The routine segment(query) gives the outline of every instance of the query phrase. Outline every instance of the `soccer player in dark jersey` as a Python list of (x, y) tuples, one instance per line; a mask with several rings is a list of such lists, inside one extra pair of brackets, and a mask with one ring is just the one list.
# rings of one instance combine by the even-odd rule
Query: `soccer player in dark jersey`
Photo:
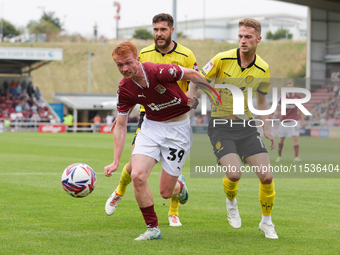
[[(284, 127), (281, 123), (279, 129), (279, 137), (280, 139), (278, 145), (278, 157), (275, 162), (281, 162), (282, 151), (284, 143), (285, 137), (293, 137), (295, 158), (294, 156), (293, 162), (301, 162), (301, 159), (298, 157), (299, 153), (299, 142), (300, 128), (304, 128), (304, 116), (302, 112), (298, 108), (295, 104), (290, 104), (286, 106), (286, 115), (281, 115), (280, 122), (285, 121)], [(289, 99), (299, 99), (302, 97), (296, 93), (287, 93), (286, 98)], [(294, 81), (288, 81), (286, 85), (288, 87), (294, 87)], [(281, 97), (277, 105), (280, 106), (281, 104)]]
[(124, 77), (120, 83), (117, 94), (118, 98), (117, 108), (118, 114), (116, 125), (113, 132), (114, 142), (114, 162), (104, 168), (105, 175), (109, 177), (118, 168), (121, 155), (124, 147), (127, 128), (128, 113), (135, 104), (145, 105), (145, 113), (143, 127), (136, 138), (135, 145), (131, 158), (133, 170), (131, 176), (133, 183), (135, 197), (143, 216), (148, 230), (134, 240), (148, 240), (161, 238), (161, 233), (158, 227), (158, 220), (154, 208), (153, 197), (147, 181), (149, 175), (154, 165), (160, 160), (162, 167), (159, 186), (161, 196), (166, 199), (177, 196), (182, 205), (188, 200), (188, 192), (184, 178), (181, 173), (186, 160), (189, 154), (192, 142), (192, 134), (189, 117), (187, 113), (190, 109), (189, 104), (197, 100), (193, 96), (192, 100), (187, 97), (177, 84), (179, 80), (188, 80), (192, 78), (204, 78), (201, 74), (194, 70), (171, 64), (155, 64), (150, 62), (140, 63), (136, 46), (130, 42), (125, 42), (117, 46), (113, 51), (112, 56), (120, 72)]
[[(254, 124), (248, 125), (248, 121), (253, 118), (248, 106), (248, 89), (252, 88), (252, 97), (256, 93), (257, 101), (257, 110), (268, 110), (265, 94), (267, 94), (270, 84), (269, 66), (261, 57), (256, 54), (257, 47), (261, 40), (261, 22), (250, 18), (245, 18), (239, 22), (239, 29), (238, 36), (239, 48), (219, 53), (209, 61), (207, 65), (202, 68), (201, 72), (205, 78), (212, 81), (215, 79), (215, 84), (228, 84), (236, 86), (243, 92), (244, 98), (244, 106), (245, 114), (241, 115), (235, 115), (233, 110), (233, 100), (239, 100), (227, 88), (216, 89), (220, 94), (222, 105), (212, 105), (212, 110), (211, 117), (208, 129), (208, 134), (216, 156), (220, 164), (226, 167), (230, 166), (235, 166), (238, 171), (232, 172), (226, 172), (226, 176), (223, 179), (223, 185), (226, 196), (228, 219), (230, 225), (236, 229), (241, 227), (241, 220), (237, 205), (236, 197), (238, 188), (238, 184), (242, 174), (241, 169), (240, 157), (244, 163), (247, 163), (259, 169), (256, 173), (260, 181), (259, 194), (260, 203), (262, 211), (262, 219), (259, 225), (259, 229), (264, 232), (266, 238), (278, 239), (278, 237), (271, 219), (271, 214), (275, 196), (273, 176), (269, 169), (261, 169), (261, 165), (269, 168), (270, 162), (267, 151)], [(275, 148), (275, 140), (271, 133), (265, 120), (268, 117), (264, 115), (259, 117), (264, 123), (263, 128), (264, 136), (271, 141), (271, 149)], [(214, 126), (216, 119), (221, 119), (228, 124)]]
[[(195, 57), (191, 50), (176, 42), (171, 39), (173, 32), (174, 34), (173, 20), (172, 16), (168, 14), (162, 13), (153, 17), (153, 34), (155, 43), (141, 50), (139, 55), (140, 59), (140, 62), (149, 62), (158, 63), (175, 64), (184, 67), (194, 69), (198, 71), (198, 69)], [(126, 191), (126, 187), (131, 181), (131, 173), (132, 169), (131, 160), (123, 168), (119, 184), (106, 203), (105, 210), (108, 215), (112, 215), (117, 208), (119, 203)], [(179, 213), (178, 208), (180, 204), (177, 197), (170, 198), (170, 208), (168, 212), (168, 217), (170, 226), (180, 226), (182, 225), (179, 219)], [(145, 111), (144, 107), (141, 105), (139, 110), (140, 112), (140, 121), (135, 136), (135, 139), (143, 122)], [(188, 81), (184, 80), (178, 82), (180, 87), (187, 95), (189, 98), (188, 91)], [(134, 145), (134, 139), (132, 144)]]

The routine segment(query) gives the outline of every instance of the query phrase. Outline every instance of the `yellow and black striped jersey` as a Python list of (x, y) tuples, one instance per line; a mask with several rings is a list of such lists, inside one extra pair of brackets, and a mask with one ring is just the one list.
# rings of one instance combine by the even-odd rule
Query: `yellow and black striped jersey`
[[(187, 68), (194, 69), (198, 71), (198, 67), (195, 56), (191, 50), (185, 47), (178, 43), (174, 42), (175, 44), (174, 48), (170, 52), (166, 53), (162, 53), (156, 48), (154, 44), (144, 48), (140, 52), (139, 56), (140, 58), (140, 62), (151, 62), (156, 63), (175, 64)], [(178, 83), (183, 92), (187, 92), (188, 88), (189, 81), (178, 81)], [(140, 112), (144, 111), (144, 107), (140, 105)]]
[[(236, 86), (243, 92), (244, 98), (244, 104), (245, 116), (236, 115), (240, 118), (245, 119), (253, 118), (248, 106), (248, 88), (252, 86), (252, 95), (253, 97), (256, 91), (262, 94), (267, 94), (270, 86), (270, 79), (269, 66), (260, 56), (256, 55), (254, 61), (246, 68), (242, 68), (239, 49), (233, 49), (228, 51), (219, 53), (210, 60), (200, 71), (203, 76), (209, 81), (210, 81), (212, 86), (215, 84), (228, 84)], [(221, 97), (222, 105), (216, 104), (218, 105), (212, 104), (212, 108), (211, 117), (224, 117), (233, 115), (233, 96), (230, 90), (226, 88), (217, 88), (216, 90)]]

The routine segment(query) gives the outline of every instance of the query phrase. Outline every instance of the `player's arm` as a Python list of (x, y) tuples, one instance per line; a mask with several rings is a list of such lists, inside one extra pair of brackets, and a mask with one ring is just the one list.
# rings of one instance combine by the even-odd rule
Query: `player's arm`
[[(267, 115), (259, 115), (259, 117), (263, 122), (264, 123), (263, 126), (264, 136), (271, 141), (271, 145), (270, 148), (273, 149), (275, 148), (275, 140), (273, 136), (270, 132), (269, 130), (268, 123), (266, 120), (268, 117)], [(257, 100), (257, 109), (260, 110), (268, 110), (267, 101), (266, 103), (266, 98), (265, 94), (261, 93), (258, 91), (256, 92)]]
[[(116, 118), (112, 124), (111, 129), (111, 131), (113, 131), (116, 125), (116, 123), (117, 119)], [(136, 105), (134, 105), (129, 111), (128, 115), (129, 117), (131, 113), (134, 109)]]
[(206, 83), (205, 79), (202, 74), (197, 71), (198, 70), (186, 68), (182, 67), (184, 73), (182, 79), (180, 80), (190, 80), (189, 86), (189, 90), (186, 93), (187, 96), (189, 100), (190, 105), (189, 106), (195, 109), (197, 109), (196, 108), (198, 104), (198, 99), (201, 95), (201, 91), (197, 89), (197, 85), (198, 87), (203, 86), (196, 82), (199, 82)]
[(115, 171), (118, 169), (119, 163), (125, 143), (126, 134), (127, 132), (127, 128), (128, 114), (118, 114), (117, 118), (116, 119), (116, 123), (115, 128), (113, 132), (114, 148), (114, 158), (113, 163), (109, 165), (104, 168), (104, 172), (107, 177), (109, 177), (113, 174), (111, 173)]

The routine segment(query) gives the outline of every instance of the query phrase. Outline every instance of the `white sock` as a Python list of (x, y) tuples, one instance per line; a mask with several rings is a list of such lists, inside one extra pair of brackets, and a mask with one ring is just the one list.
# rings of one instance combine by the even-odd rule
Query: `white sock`
[(271, 214), (270, 216), (266, 216), (262, 215), (262, 222), (268, 224), (272, 224), (271, 218)]
[(227, 198), (227, 206), (233, 206), (237, 204), (237, 201), (235, 197), (232, 201)]

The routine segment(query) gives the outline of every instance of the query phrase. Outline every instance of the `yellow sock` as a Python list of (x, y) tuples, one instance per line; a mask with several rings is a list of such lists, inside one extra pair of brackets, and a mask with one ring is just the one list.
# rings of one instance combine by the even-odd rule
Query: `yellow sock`
[(132, 181), (131, 177), (126, 170), (126, 168), (127, 164), (126, 164), (123, 169), (121, 174), (120, 181), (120, 182), (117, 188), (117, 193), (122, 196), (125, 194), (127, 185)]
[(230, 181), (227, 177), (224, 177), (223, 180), (223, 184), (224, 190), (228, 199), (231, 201), (234, 200), (237, 194), (238, 186), (239, 181), (234, 182)]
[(180, 204), (177, 196), (175, 197), (170, 198), (170, 208), (168, 214), (168, 216), (173, 215), (179, 216), (178, 208)]
[(261, 205), (262, 214), (265, 216), (270, 216), (273, 209), (274, 202), (275, 198), (274, 181), (274, 179), (271, 184), (262, 184), (260, 181), (259, 193), (259, 197)]

